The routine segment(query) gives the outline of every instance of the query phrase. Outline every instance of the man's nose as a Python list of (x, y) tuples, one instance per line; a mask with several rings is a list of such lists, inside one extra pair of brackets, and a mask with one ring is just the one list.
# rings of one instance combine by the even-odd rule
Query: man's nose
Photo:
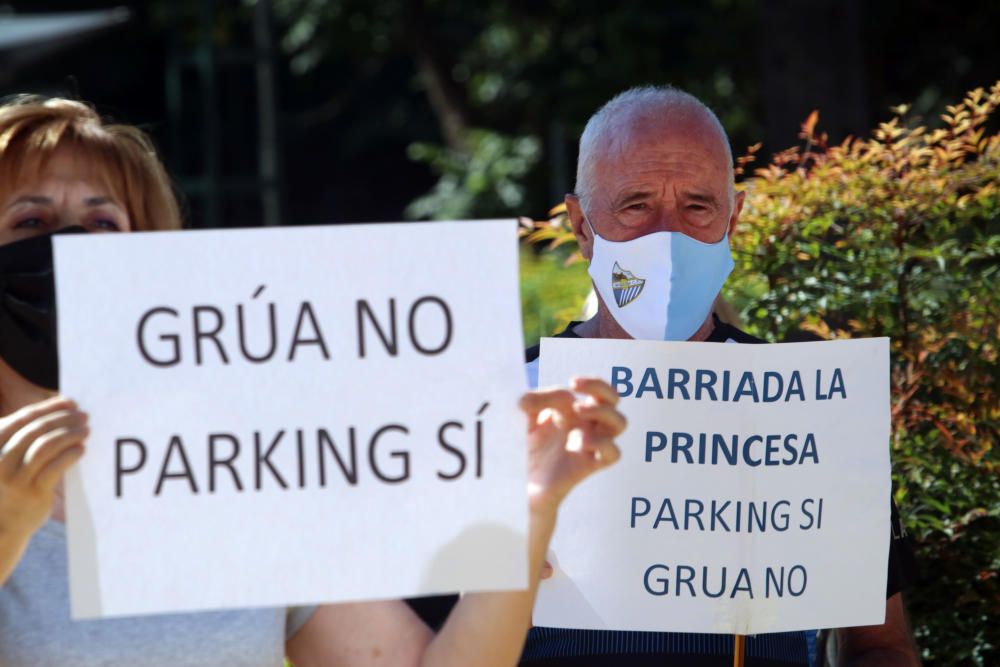
[(657, 215), (652, 219), (649, 231), (646, 233), (661, 232), (665, 231), (670, 232), (678, 232), (683, 231), (680, 222), (680, 216), (677, 210), (673, 207), (663, 207), (657, 211)]

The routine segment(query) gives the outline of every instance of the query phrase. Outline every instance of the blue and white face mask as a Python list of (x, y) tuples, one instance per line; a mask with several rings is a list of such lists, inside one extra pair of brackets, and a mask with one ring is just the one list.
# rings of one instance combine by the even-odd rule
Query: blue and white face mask
[(656, 340), (688, 340), (705, 321), (721, 288), (734, 267), (727, 232), (717, 243), (703, 243), (679, 232), (658, 232), (621, 242), (608, 241), (594, 232), (593, 256), (590, 262), (589, 273), (598, 292), (614, 318), (625, 331), (635, 339)]

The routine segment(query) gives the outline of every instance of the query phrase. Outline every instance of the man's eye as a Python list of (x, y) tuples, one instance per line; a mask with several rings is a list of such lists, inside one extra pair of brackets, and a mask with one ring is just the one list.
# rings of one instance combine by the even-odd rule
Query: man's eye
[(630, 204), (627, 208), (627, 210), (636, 211), (643, 211), (648, 209), (648, 205), (645, 203), (636, 203)]

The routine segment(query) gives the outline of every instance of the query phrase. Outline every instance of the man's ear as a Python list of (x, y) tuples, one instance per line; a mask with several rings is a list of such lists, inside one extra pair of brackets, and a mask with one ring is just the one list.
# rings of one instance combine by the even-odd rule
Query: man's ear
[(574, 194), (567, 194), (564, 199), (568, 217), (572, 230), (582, 254), (585, 259), (589, 261), (592, 257), (593, 239), (593, 235), (592, 228), (585, 222), (586, 218), (584, 213), (578, 196)]
[(731, 243), (735, 231), (738, 219), (744, 204), (746, 193), (745, 191), (740, 191), (735, 194), (734, 209), (729, 221), (728, 231), (727, 234)]

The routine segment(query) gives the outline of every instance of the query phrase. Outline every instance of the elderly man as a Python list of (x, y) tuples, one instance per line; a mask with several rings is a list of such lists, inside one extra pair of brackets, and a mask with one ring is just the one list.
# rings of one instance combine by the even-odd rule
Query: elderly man
[[(764, 342), (720, 321), (712, 312), (713, 303), (734, 265), (729, 246), (745, 196), (734, 189), (733, 160), (727, 137), (717, 117), (695, 97), (674, 88), (630, 89), (611, 100), (590, 119), (580, 140), (576, 194), (567, 195), (565, 200), (573, 231), (590, 268), (599, 303), (596, 316), (584, 322), (574, 322), (558, 336), (588, 338), (627, 338), (704, 341), (724, 343), (757, 343)], [(523, 665), (732, 665), (733, 639), (716, 635), (568, 630), (536, 627), (531, 631), (522, 660)], [(837, 632), (841, 665), (919, 665), (904, 613), (898, 559), (901, 546), (894, 537), (890, 557), (885, 624), (878, 626), (843, 629)], [(747, 666), (807, 665), (807, 648), (804, 633), (784, 633), (747, 638)], [(528, 375), (537, 383), (537, 348), (528, 351)]]

